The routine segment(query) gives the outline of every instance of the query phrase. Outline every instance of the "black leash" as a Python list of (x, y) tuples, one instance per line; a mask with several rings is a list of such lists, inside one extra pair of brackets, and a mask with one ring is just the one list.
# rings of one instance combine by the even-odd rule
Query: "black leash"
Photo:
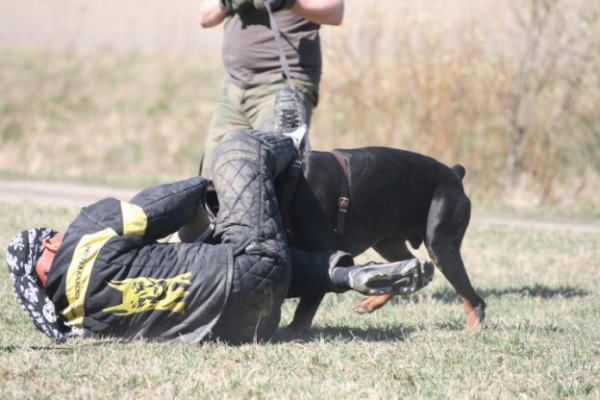
[(279, 51), (279, 56), (284, 76), (288, 82), (289, 86), (293, 87), (294, 86), (291, 81), (291, 78), (288, 61), (283, 51), (283, 48), (281, 42), (281, 35), (276, 22), (274, 18), (272, 13), (270, 0), (263, 0), (266, 9), (269, 15), (270, 25), (272, 31)]

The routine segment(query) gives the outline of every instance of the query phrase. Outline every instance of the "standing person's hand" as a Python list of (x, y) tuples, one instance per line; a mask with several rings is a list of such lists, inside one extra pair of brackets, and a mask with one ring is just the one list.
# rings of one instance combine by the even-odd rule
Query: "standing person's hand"
[(253, 0), (219, 0), (220, 7), (224, 11), (225, 15), (230, 16), (234, 14), (239, 14), (245, 11), (253, 6)]
[(296, 2), (296, 0), (253, 0), (254, 6), (257, 10), (266, 11), (266, 7), (264, 3), (269, 1), (271, 11), (275, 12), (291, 8)]

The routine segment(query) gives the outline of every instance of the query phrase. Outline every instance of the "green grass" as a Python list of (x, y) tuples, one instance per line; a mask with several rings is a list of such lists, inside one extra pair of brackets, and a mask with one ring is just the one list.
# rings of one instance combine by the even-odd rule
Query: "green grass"
[[(600, 398), (600, 232), (471, 224), (462, 248), (471, 282), (488, 303), (486, 327), (473, 335), (464, 330), (465, 314), (458, 296), (438, 271), (431, 285), (410, 298), (397, 298), (372, 315), (358, 316), (351, 309), (361, 297), (355, 294), (327, 295), (309, 333), (296, 341), (228, 347), (218, 343), (197, 345), (77, 339), (57, 347), (33, 327), (14, 299), (4, 257), (0, 263), (0, 399), (138, 398), (241, 398), (264, 399), (332, 398), (381, 399), (503, 399)], [(569, 12), (554, 12), (542, 43), (566, 45), (560, 34), (572, 34), (582, 62), (559, 58), (556, 71), (544, 67), (531, 55), (553, 53), (525, 51), (524, 43), (541, 30), (520, 28), (504, 3), (478, 2), (470, 17), (460, 21), (447, 13), (458, 6), (425, 7), (388, 0), (376, 3), (349, 2), (343, 27), (322, 29), (325, 66), (319, 103), (311, 129), (311, 141), (316, 149), (384, 145), (419, 151), (451, 164), (461, 162), (468, 170), (464, 183), (477, 211), (510, 214), (517, 218), (598, 218), (599, 137), (593, 121), (598, 121), (599, 78), (597, 43), (600, 15), (597, 2), (579, 2), (587, 7), (573, 7), (572, 2), (558, 1)], [(88, 48), (73, 38), (68, 46), (1, 45), (0, 68), (0, 176), (82, 181), (128, 187), (146, 186), (196, 174), (206, 132), (223, 73), (217, 53), (126, 50), (115, 48)], [(63, 231), (79, 211), (74, 208), (41, 208), (32, 204), (0, 204), (0, 245), (5, 246), (16, 231), (44, 224)], [(513, 116), (528, 116), (516, 183), (508, 187), (506, 164)], [(164, 36), (158, 21), (165, 16), (143, 3), (130, 21), (150, 20), (153, 34)], [(82, 21), (76, 5), (59, 4), (53, 14)], [(512, 97), (537, 100), (527, 114), (510, 106)], [(284, 304), (284, 325), (292, 319), (295, 301)], [(527, 12), (529, 5), (546, 6), (555, 2), (527, 2), (514, 9)], [(546, 88), (536, 94), (526, 89), (539, 82)], [(535, 62), (520, 72), (517, 61)], [(492, 3), (495, 11), (476, 14)], [(183, 16), (193, 9), (181, 2)], [(376, 257), (370, 251), (359, 260)], [(27, 29), (39, 29), (34, 22)]]
[[(457, 295), (438, 271), (430, 285), (414, 296), (394, 299), (384, 308), (370, 315), (360, 316), (353, 313), (352, 307), (361, 297), (355, 294), (327, 295), (308, 334), (293, 342), (275, 340), (271, 343), (231, 347), (216, 343), (197, 345), (81, 339), (57, 346), (36, 330), (14, 300), (4, 259), (0, 263), (0, 304), (4, 312), (0, 316), (0, 393), (4, 399), (73, 398), (254, 398), (258, 399), (307, 398), (431, 399), (466, 398), (600, 398), (600, 234), (577, 233), (567, 230), (547, 230), (471, 225), (463, 244), (463, 254), (472, 283), (488, 303), (486, 327), (474, 335), (464, 330), (465, 314)], [(7, 244), (14, 232), (39, 224), (64, 229), (79, 210), (68, 208), (41, 208), (28, 204), (20, 205), (2, 204), (0, 215), (0, 242)], [(295, 301), (288, 301), (284, 307), (284, 324), (291, 320)]]

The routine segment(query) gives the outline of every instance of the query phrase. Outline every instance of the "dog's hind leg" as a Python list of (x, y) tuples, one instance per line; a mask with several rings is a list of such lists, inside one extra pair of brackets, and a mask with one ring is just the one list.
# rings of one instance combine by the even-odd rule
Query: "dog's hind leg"
[(458, 293), (462, 300), (468, 315), (467, 324), (467, 329), (472, 331), (478, 330), (484, 321), (486, 304), (472, 286), (465, 268), (460, 251), (461, 243), (469, 223), (470, 213), (470, 202), (464, 194), (459, 193), (452, 196), (452, 201), (447, 201), (447, 195), (435, 196), (429, 212), (425, 244), (432, 260)]
[[(407, 247), (403, 238), (389, 237), (380, 241), (373, 246), (373, 249), (385, 259), (390, 262), (406, 260), (414, 258), (414, 256)], [(355, 307), (355, 311), (359, 314), (371, 313), (383, 307), (394, 295), (387, 295), (369, 296), (362, 299)]]
[(325, 293), (322, 294), (301, 298), (295, 311), (292, 322), (285, 328), (285, 334), (291, 337), (295, 337), (306, 332), (310, 327), (322, 300), (324, 299)]

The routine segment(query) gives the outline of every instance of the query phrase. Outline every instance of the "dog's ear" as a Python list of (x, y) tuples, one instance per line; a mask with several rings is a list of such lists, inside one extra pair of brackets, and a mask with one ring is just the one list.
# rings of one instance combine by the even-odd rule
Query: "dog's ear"
[(457, 164), (452, 167), (451, 168), (451, 169), (460, 179), (462, 181), (466, 173), (466, 170), (462, 165), (458, 164)]

